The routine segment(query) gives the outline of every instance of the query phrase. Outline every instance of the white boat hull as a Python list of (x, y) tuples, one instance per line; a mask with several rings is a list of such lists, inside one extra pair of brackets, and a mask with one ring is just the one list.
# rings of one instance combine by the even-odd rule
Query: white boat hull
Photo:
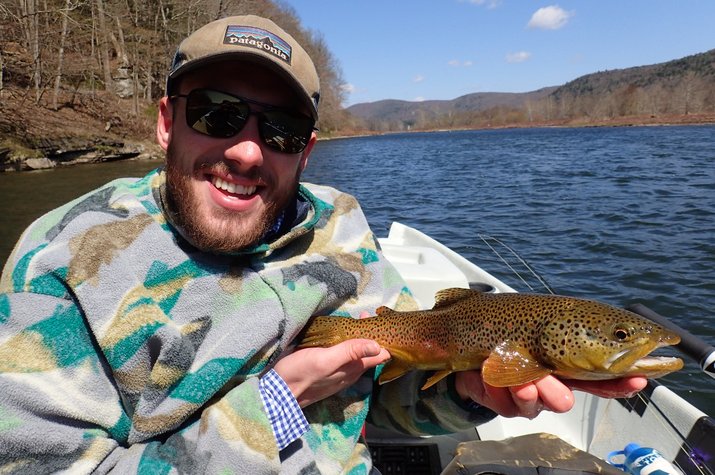
[[(379, 445), (438, 445), (440, 470), (451, 461), (460, 442), (479, 440), (498, 440), (534, 433), (550, 433), (579, 449), (605, 459), (611, 451), (621, 449), (631, 442), (658, 449), (667, 459), (677, 462), (686, 474), (712, 474), (715, 469), (715, 427), (711, 418), (663, 385), (652, 382), (642, 394), (628, 400), (602, 399), (587, 393), (577, 392), (574, 409), (564, 414), (544, 412), (534, 419), (498, 417), (469, 431), (451, 435), (426, 438), (410, 438), (368, 427), (368, 442)], [(496, 292), (514, 292), (515, 290), (457, 253), (419, 231), (394, 222), (388, 236), (378, 239), (385, 255), (399, 271), (422, 308), (427, 309), (433, 306), (435, 293), (439, 290), (451, 287), (475, 288), (490, 287)]]

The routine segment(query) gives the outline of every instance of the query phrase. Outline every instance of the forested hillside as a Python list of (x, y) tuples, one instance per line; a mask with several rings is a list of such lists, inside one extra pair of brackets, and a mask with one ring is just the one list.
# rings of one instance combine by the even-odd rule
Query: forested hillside
[(424, 129), (551, 125), (598, 125), (607, 124), (715, 122), (715, 50), (659, 64), (593, 73), (580, 77), (563, 85), (526, 93), (480, 93), (466, 95), (450, 101), (426, 101), (422, 102), (388, 101), (353, 105), (347, 110), (363, 120), (367, 128), (377, 131), (418, 130)]
[(115, 144), (127, 140), (152, 140), (157, 100), (162, 96), (166, 74), (178, 43), (188, 34), (209, 21), (229, 15), (252, 13), (271, 18), (283, 27), (304, 45), (315, 61), (321, 79), (320, 128), (328, 134), (347, 122), (342, 107), (342, 73), (320, 33), (303, 29), (293, 8), (281, 3), (267, 0), (4, 0), (0, 5), (0, 162), (24, 147), (29, 155), (51, 155), (64, 146), (91, 147), (93, 143)]
[(715, 112), (715, 49), (706, 52), (659, 64), (611, 71), (599, 72), (580, 77), (558, 88), (550, 97), (550, 104), (556, 108), (552, 112), (556, 117), (568, 119), (582, 118), (595, 119), (634, 115), (662, 116), (667, 115), (695, 115)]

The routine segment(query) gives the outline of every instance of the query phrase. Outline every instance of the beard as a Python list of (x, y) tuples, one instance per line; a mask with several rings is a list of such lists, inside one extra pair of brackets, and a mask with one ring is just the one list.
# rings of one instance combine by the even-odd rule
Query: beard
[(213, 253), (233, 253), (256, 245), (271, 229), (283, 211), (296, 198), (300, 176), (299, 170), (292, 182), (283, 190), (278, 189), (270, 177), (260, 177), (271, 191), (270, 198), (266, 200), (260, 213), (244, 213), (221, 208), (204, 203), (194, 188), (198, 181), (196, 176), (209, 169), (228, 173), (229, 167), (224, 162), (212, 163), (196, 162), (195, 170), (183, 170), (179, 164), (186, 161), (178, 156), (177, 151), (170, 142), (166, 154), (166, 204), (170, 221), (191, 244), (200, 250)]

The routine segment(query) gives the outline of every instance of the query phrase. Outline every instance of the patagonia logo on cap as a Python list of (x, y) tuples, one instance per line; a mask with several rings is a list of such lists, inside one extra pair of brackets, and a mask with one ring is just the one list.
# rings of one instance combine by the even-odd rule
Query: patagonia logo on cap
[(240, 46), (258, 49), (274, 56), (289, 64), (291, 63), (291, 58), (292, 48), (288, 43), (276, 35), (263, 29), (249, 26), (229, 25), (225, 34), (223, 43)]

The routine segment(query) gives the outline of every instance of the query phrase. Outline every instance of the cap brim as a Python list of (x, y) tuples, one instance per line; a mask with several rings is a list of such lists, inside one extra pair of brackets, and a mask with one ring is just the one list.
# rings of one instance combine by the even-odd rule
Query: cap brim
[(226, 61), (240, 61), (254, 63), (266, 67), (272, 71), (276, 72), (283, 80), (287, 82), (300, 98), (302, 103), (305, 104), (316, 123), (318, 119), (318, 111), (314, 101), (300, 83), (290, 72), (283, 68), (274, 61), (260, 55), (245, 51), (229, 51), (227, 52), (222, 52), (196, 59), (190, 60), (171, 71), (167, 77), (166, 93), (169, 94), (173, 92), (173, 82), (178, 78), (201, 67)]

